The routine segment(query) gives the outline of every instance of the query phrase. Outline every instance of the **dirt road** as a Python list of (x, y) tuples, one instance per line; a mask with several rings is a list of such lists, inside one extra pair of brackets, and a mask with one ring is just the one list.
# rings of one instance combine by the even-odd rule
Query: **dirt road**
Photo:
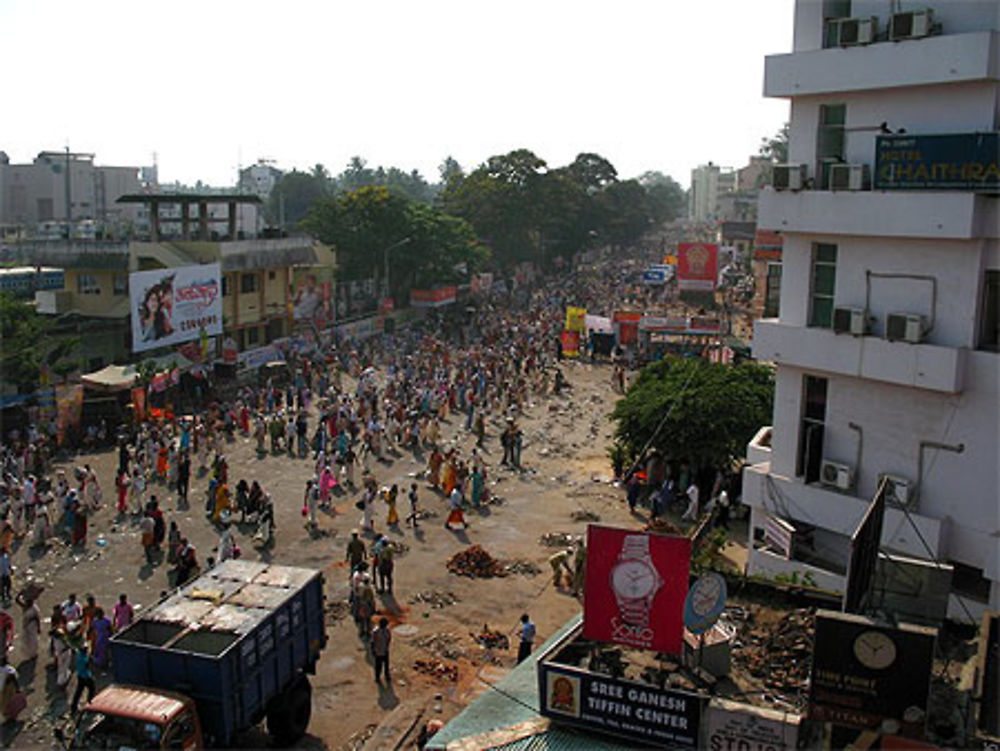
[[(583, 534), (588, 519), (638, 527), (640, 520), (629, 515), (622, 492), (611, 485), (606, 450), (613, 426), (606, 417), (614, 405), (609, 366), (569, 363), (563, 369), (573, 388), (561, 396), (538, 399), (521, 422), (525, 437), (522, 472), (496, 467), (501, 454), (495, 425), (489, 425), (486, 456), (490, 466), (490, 490), (503, 501), (467, 515), (471, 528), (454, 533), (445, 529), (446, 501), (418, 478), (422, 508), (429, 513), (416, 531), (407, 527), (385, 530), (385, 505), (380, 506), (375, 526), (402, 546), (396, 558), (395, 592), (381, 597), (380, 608), (394, 626), (391, 688), (377, 686), (370, 662), (346, 609), (347, 571), (343, 553), (351, 529), (360, 525), (353, 492), (337, 497), (335, 510), (321, 517), (319, 533), (309, 534), (301, 514), (303, 488), (313, 469), (313, 461), (270, 456), (258, 459), (251, 438), (238, 437), (227, 449), (231, 481), (258, 479), (272, 494), (276, 507), (277, 543), (270, 556), (276, 562), (322, 569), (327, 581), (330, 641), (315, 677), (310, 735), (300, 745), (312, 748), (361, 748), (392, 748), (401, 732), (435, 715), (446, 719), (512, 666), (518, 643), (511, 637), (509, 650), (484, 650), (470, 636), (486, 625), (510, 633), (522, 612), (530, 612), (541, 641), (579, 609), (579, 603), (566, 592), (553, 589), (547, 559), (555, 549), (541, 545), (540, 536), (550, 532)], [(94, 466), (105, 491), (106, 507), (93, 518), (86, 548), (75, 552), (56, 542), (44, 554), (22, 546), (15, 552), (15, 592), (29, 576), (47, 586), (40, 603), (44, 617), (72, 591), (82, 600), (89, 591), (108, 609), (123, 591), (136, 603), (150, 606), (167, 587), (167, 566), (145, 567), (137, 529), (131, 522), (116, 523), (106, 504), (113, 493), (114, 451), (78, 458)], [(39, 665), (19, 667), (30, 694), (22, 722), (4, 729), (3, 743), (19, 747), (50, 746), (52, 724), (65, 720), (66, 703), (60, 692), (53, 693), (45, 633)], [(202, 563), (218, 542), (218, 534), (202, 512), (207, 477), (192, 479), (191, 510), (177, 511), (174, 497), (155, 485), (168, 521), (175, 520), (196, 546)], [(502, 578), (472, 580), (447, 572), (446, 560), (470, 544), (478, 544), (501, 561), (528, 561), (542, 571), (536, 575), (514, 573)], [(424, 469), (424, 457), (407, 452), (373, 468), (378, 482), (407, 488)], [(444, 426), (443, 439), (457, 441), (467, 453), (474, 440), (454, 414)], [(245, 557), (257, 558), (248, 524), (236, 534)], [(265, 736), (250, 734), (241, 745), (263, 744)], [(429, 662), (424, 674), (413, 667), (418, 660)], [(14, 643), (13, 663), (19, 662), (19, 644)], [(11, 610), (20, 625), (19, 608)]]

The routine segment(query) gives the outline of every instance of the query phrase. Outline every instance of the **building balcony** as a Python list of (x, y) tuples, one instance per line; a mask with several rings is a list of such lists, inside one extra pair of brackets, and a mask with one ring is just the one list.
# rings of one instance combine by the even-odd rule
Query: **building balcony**
[(967, 352), (965, 348), (887, 340), (874, 336), (854, 336), (847, 334), (835, 334), (831, 329), (802, 327), (783, 324), (777, 319), (763, 319), (755, 322), (753, 345), (753, 354), (756, 359), (799, 368), (873, 380), (896, 385), (954, 394), (963, 391)]
[(779, 191), (770, 189), (761, 191), (759, 209), (759, 226), (787, 233), (881, 237), (915, 237), (931, 239), (966, 240), (997, 236), (1000, 231), (994, 224), (996, 217), (995, 199), (970, 192), (956, 191), (831, 191), (822, 190)]
[(979, 81), (996, 77), (1000, 34), (993, 31), (979, 31), (970, 33), (950, 34), (897, 42), (881, 42), (867, 45), (796, 52), (765, 57), (764, 95), (770, 97), (791, 97), (842, 92)]
[[(769, 463), (746, 466), (743, 477), (743, 502), (756, 509), (834, 532), (849, 538), (856, 530), (871, 500), (835, 491), (818, 484), (806, 484), (799, 478), (784, 477), (771, 472)], [(881, 542), (887, 550), (918, 558), (941, 557), (946, 540), (947, 525), (944, 520), (929, 517), (911, 510), (908, 519), (901, 509), (886, 507)], [(928, 545), (930, 552), (924, 547), (921, 537)]]

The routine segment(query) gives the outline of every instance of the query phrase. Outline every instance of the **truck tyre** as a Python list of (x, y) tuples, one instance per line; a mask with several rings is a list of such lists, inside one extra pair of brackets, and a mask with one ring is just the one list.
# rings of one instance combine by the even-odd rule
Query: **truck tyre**
[(311, 687), (307, 678), (303, 677), (293, 685), (274, 703), (267, 713), (267, 730), (277, 745), (286, 746), (293, 744), (306, 733), (311, 716)]

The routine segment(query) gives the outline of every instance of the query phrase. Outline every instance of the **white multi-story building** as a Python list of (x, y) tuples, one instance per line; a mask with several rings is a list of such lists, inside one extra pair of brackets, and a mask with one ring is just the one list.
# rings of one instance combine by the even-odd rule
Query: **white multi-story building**
[(743, 499), (752, 509), (750, 573), (770, 575), (797, 573), (828, 589), (844, 590), (851, 537), (885, 474), (895, 478), (881, 536), (882, 551), (949, 564), (953, 569), (948, 615), (961, 619), (1000, 605), (1000, 364), (998, 322), (1000, 283), (1000, 158), (996, 148), (1000, 111), (1000, 4), (995, 0), (931, 0), (925, 5), (867, 0), (796, 0), (793, 52), (766, 58), (764, 95), (790, 99), (789, 168), (776, 168), (775, 186), (761, 192), (759, 225), (784, 236), (779, 317), (757, 321), (753, 340), (756, 358), (777, 363), (773, 426), (761, 431), (749, 447)]
[(697, 222), (713, 221), (719, 218), (720, 195), (734, 191), (736, 180), (736, 175), (731, 169), (719, 167), (711, 162), (692, 169), (691, 175), (691, 187), (689, 193), (688, 219)]

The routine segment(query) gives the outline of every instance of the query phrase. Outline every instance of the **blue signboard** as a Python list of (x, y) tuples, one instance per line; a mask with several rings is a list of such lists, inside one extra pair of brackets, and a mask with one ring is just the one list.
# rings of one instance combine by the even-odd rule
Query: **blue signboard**
[(1000, 192), (1000, 133), (991, 132), (941, 135), (885, 135), (876, 137), (875, 190), (957, 190), (983, 192)]
[(646, 284), (664, 284), (666, 281), (666, 271), (662, 269), (650, 268), (642, 272), (642, 281)]

